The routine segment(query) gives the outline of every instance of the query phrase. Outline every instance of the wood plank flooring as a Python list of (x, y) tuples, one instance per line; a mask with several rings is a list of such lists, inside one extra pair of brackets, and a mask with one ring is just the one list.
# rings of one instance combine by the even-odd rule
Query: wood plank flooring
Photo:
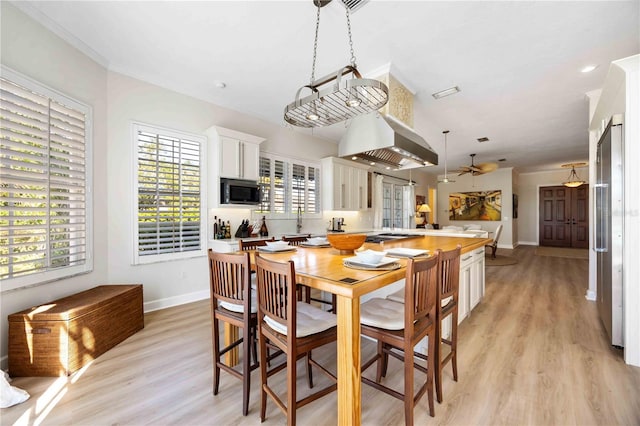
[[(623, 364), (622, 351), (608, 345), (593, 302), (584, 299), (588, 281), (588, 264), (586, 260), (536, 256), (534, 247), (522, 247), (515, 250), (501, 252), (518, 258), (517, 265), (488, 267), (485, 299), (459, 327), (459, 382), (453, 382), (450, 367), (445, 370), (443, 404), (435, 404), (436, 418), (429, 417), (426, 398), (422, 398), (415, 411), (415, 423), (425, 425), (640, 425), (640, 369)], [(254, 371), (249, 416), (241, 416), (241, 382), (222, 372), (219, 396), (212, 396), (211, 340), (208, 300), (145, 314), (145, 329), (100, 357), (85, 369), (68, 378), (15, 378), (12, 384), (28, 391), (32, 397), (23, 404), (1, 411), (1, 425), (65, 425), (70, 424), (117, 425), (252, 425), (259, 424), (259, 370)], [(363, 384), (362, 420), (365, 425), (404, 425), (403, 403)], [(334, 393), (298, 410), (298, 425), (336, 425), (336, 397)], [(335, 346), (327, 346), (313, 356), (335, 372)], [(392, 359), (386, 383), (402, 388), (402, 372), (400, 363)], [(284, 424), (284, 417), (273, 403), (268, 402), (266, 425)], [(298, 386), (300, 397), (308, 389), (300, 362)], [(363, 341), (363, 359), (375, 349), (371, 342)], [(317, 385), (322, 385), (325, 376), (316, 373)], [(277, 377), (284, 392), (284, 378)]]

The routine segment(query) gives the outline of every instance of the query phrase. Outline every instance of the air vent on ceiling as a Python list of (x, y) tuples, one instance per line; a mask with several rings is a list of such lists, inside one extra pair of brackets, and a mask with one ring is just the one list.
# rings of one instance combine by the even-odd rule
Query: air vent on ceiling
[(487, 137), (482, 137), (477, 139), (478, 142), (481, 143), (489, 141), (489, 138)]
[(341, 0), (345, 7), (349, 9), (351, 13), (353, 13), (360, 9), (363, 5), (369, 2), (369, 0)]

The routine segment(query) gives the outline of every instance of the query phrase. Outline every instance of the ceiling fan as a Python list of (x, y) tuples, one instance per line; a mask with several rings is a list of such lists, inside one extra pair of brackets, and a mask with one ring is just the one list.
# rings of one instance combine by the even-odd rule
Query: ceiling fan
[(477, 165), (474, 164), (474, 158), (477, 154), (470, 154), (471, 158), (471, 166), (461, 166), (459, 172), (459, 176), (469, 173), (473, 176), (481, 175), (495, 171), (498, 167), (497, 163), (481, 163)]

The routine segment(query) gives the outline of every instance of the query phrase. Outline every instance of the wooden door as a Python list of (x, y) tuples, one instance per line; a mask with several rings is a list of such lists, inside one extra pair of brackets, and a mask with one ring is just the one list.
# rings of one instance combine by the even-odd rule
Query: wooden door
[(563, 186), (546, 187), (540, 188), (539, 225), (539, 245), (544, 246), (588, 248), (588, 186), (584, 185), (577, 188), (570, 188)]
[(578, 248), (589, 248), (589, 216), (588, 212), (589, 196), (589, 186), (584, 184), (577, 188), (572, 188), (572, 200), (571, 215), (572, 219), (571, 242), (571, 247)]

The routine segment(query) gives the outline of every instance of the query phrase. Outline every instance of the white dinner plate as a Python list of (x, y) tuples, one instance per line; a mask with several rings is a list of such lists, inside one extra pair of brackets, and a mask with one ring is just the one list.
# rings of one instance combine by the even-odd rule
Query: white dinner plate
[(297, 249), (293, 246), (288, 245), (290, 246), (277, 247), (261, 246), (257, 247), (257, 250), (263, 252), (268, 252), (272, 253), (281, 252), (294, 251)]
[(356, 266), (362, 266), (370, 268), (377, 268), (385, 266), (398, 261), (397, 259), (388, 257), (383, 257), (379, 262), (375, 263), (370, 263), (362, 260), (357, 256), (352, 257), (343, 259), (343, 262), (346, 262)]
[(420, 256), (428, 254), (429, 250), (419, 249), (415, 249), (398, 247), (396, 248), (391, 248), (386, 250), (389, 256), (404, 257), (413, 257)]

